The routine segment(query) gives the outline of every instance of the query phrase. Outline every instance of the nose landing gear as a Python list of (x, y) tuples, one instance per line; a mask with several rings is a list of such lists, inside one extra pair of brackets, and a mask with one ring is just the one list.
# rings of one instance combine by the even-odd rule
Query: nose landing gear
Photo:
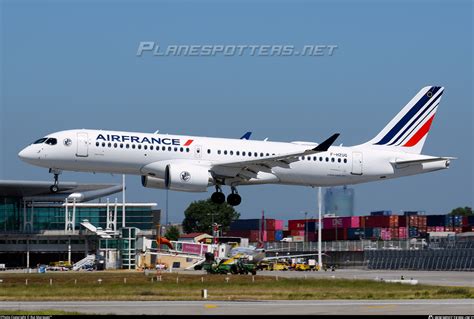
[(50, 191), (53, 193), (57, 193), (59, 190), (59, 175), (61, 172), (56, 170), (50, 169), (49, 172), (54, 174), (54, 184), (50, 186)]

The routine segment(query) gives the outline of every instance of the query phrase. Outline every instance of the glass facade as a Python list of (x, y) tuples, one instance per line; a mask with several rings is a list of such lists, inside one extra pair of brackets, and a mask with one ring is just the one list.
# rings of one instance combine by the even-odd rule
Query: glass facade
[[(64, 230), (65, 226), (65, 207), (49, 206), (44, 204), (35, 206), (28, 204), (26, 210), (27, 220), (31, 220), (31, 215), (33, 212), (33, 232), (47, 230)], [(0, 232), (23, 232), (24, 218), (24, 211), (22, 199), (17, 199), (4, 197), (0, 197)], [(154, 228), (154, 222), (159, 211), (151, 209), (153, 207), (145, 206), (126, 206), (126, 219), (125, 223), (127, 227), (135, 227), (144, 230), (150, 230)], [(95, 206), (81, 206), (77, 204), (75, 214), (75, 230), (79, 230), (81, 227), (80, 223), (86, 219), (94, 226), (106, 229), (107, 213), (107, 207), (102, 204)], [(119, 229), (122, 225), (122, 205), (117, 205), (117, 226)], [(113, 216), (114, 213), (114, 204), (110, 204), (109, 210)], [(68, 206), (68, 213), (72, 215), (72, 204)]]

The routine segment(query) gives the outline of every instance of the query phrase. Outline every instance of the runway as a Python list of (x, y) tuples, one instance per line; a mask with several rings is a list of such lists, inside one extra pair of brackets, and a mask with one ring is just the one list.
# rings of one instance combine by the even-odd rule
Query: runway
[(49, 302), (45, 301), (39, 302), (0, 302), (0, 315), (2, 310), (29, 310), (54, 309), (92, 314), (157, 315), (263, 315), (325, 315), (330, 314), (353, 315), (406, 315), (410, 314), (421, 315), (474, 315), (474, 300), (466, 299), (442, 300), (382, 300), (378, 301), (356, 300), (299, 301), (288, 301), (284, 300), (276, 301), (198, 301), (98, 301), (85, 302), (87, 301)]
[[(357, 279), (376, 280), (385, 279), (389, 280), (398, 279), (402, 276), (406, 279), (417, 279), (419, 284), (446, 286), (457, 286), (474, 287), (474, 277), (473, 272), (451, 271), (420, 271), (398, 270), (374, 270), (352, 269), (339, 269), (333, 272), (331, 271), (308, 271), (304, 272), (296, 271), (258, 271), (258, 275), (269, 276), (275, 276), (291, 278), (319, 278), (334, 278)], [(204, 274), (204, 272), (198, 271), (185, 271), (181, 273), (192, 274)]]

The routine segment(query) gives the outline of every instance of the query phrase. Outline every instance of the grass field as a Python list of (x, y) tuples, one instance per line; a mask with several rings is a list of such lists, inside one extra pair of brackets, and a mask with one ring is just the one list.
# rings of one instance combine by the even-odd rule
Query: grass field
[(474, 288), (462, 287), (447, 287), (420, 285), (415, 286), (393, 283), (387, 283), (365, 280), (279, 278), (266, 276), (206, 275), (201, 276), (181, 274), (163, 274), (159, 282), (156, 276), (147, 276), (142, 273), (128, 272), (97, 272), (87, 273), (68, 272), (64, 273), (26, 274), (0, 274), (0, 301), (67, 300), (202, 300), (201, 292), (204, 288), (208, 290), (208, 300), (302, 300), (315, 299), (319, 300), (328, 299), (421, 299), (474, 298)]

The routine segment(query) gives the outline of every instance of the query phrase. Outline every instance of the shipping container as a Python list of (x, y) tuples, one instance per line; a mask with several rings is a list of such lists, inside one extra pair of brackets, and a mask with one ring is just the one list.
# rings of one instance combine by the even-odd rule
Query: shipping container
[(275, 219), (265, 219), (265, 230), (270, 231), (274, 231), (275, 229)]
[(363, 228), (348, 228), (347, 231), (347, 239), (350, 240), (358, 240), (362, 238), (365, 238), (365, 232)]
[(435, 232), (443, 232), (445, 231), (445, 227), (443, 226), (436, 226), (435, 228)]
[(366, 239), (370, 239), (374, 238), (374, 235), (373, 228), (364, 228), (365, 233), (365, 237)]
[(462, 232), (471, 232), (472, 230), (472, 226), (463, 226), (462, 228)]
[(376, 239), (380, 238), (381, 232), (381, 228), (372, 228), (373, 233), (372, 238), (376, 238)]
[(286, 238), (284, 237), (288, 237), (292, 236), (291, 233), (292, 232), (288, 230), (284, 230), (283, 233), (283, 237)]
[(305, 223), (308, 222), (314, 222), (318, 220), (314, 219), (299, 219), (297, 220), (289, 220), (288, 223), (288, 229), (291, 230), (305, 230)]
[(391, 221), (390, 216), (366, 216), (364, 217), (365, 221), (365, 227), (368, 228), (386, 228), (390, 227), (390, 223)]
[(240, 219), (235, 221), (230, 224), (230, 230), (258, 230), (261, 228), (261, 224), (262, 220), (260, 219)]
[(284, 221), (282, 220), (275, 220), (275, 230), (283, 230), (284, 226)]
[(403, 213), (404, 216), (409, 216), (418, 215), (418, 211), (404, 211), (404, 215)]
[(307, 240), (311, 242), (316, 242), (318, 240), (317, 235), (317, 233), (311, 232), (312, 233), (308, 233), (307, 236)]
[(303, 242), (304, 240), (304, 236), (293, 236), (292, 239), (293, 242)]
[(474, 226), (474, 216), (468, 216), (467, 218), (467, 222), (468, 226)]
[(392, 233), (390, 228), (381, 228), (380, 231), (380, 236), (379, 234), (380, 239), (385, 240), (391, 240), (392, 238)]
[(407, 228), (405, 227), (399, 227), (398, 230), (398, 238), (400, 239), (404, 239), (408, 237), (408, 235)]
[(307, 231), (310, 232), (317, 232), (318, 230), (319, 223), (316, 221), (311, 221), (307, 223)]
[(463, 231), (462, 227), (454, 227), (454, 232), (457, 233), (462, 233)]
[(463, 224), (463, 216), (452, 216), (453, 218), (453, 226), (456, 227), (461, 227)]
[(284, 232), (281, 230), (276, 230), (275, 233), (275, 241), (282, 241), (280, 240), (284, 238)]
[(267, 239), (268, 242), (274, 242), (275, 240), (275, 231), (266, 231)]
[(370, 213), (370, 216), (388, 216), (392, 215), (392, 211), (388, 210), (384, 210), (380, 211), (374, 211)]
[(418, 227), (427, 227), (427, 216), (418, 216)]
[(343, 240), (347, 240), (347, 229), (343, 228), (335, 228), (333, 229), (323, 229), (322, 232), (322, 240), (325, 241)]
[(427, 226), (435, 227), (438, 226), (445, 226), (446, 220), (445, 215), (428, 215), (427, 218)]

